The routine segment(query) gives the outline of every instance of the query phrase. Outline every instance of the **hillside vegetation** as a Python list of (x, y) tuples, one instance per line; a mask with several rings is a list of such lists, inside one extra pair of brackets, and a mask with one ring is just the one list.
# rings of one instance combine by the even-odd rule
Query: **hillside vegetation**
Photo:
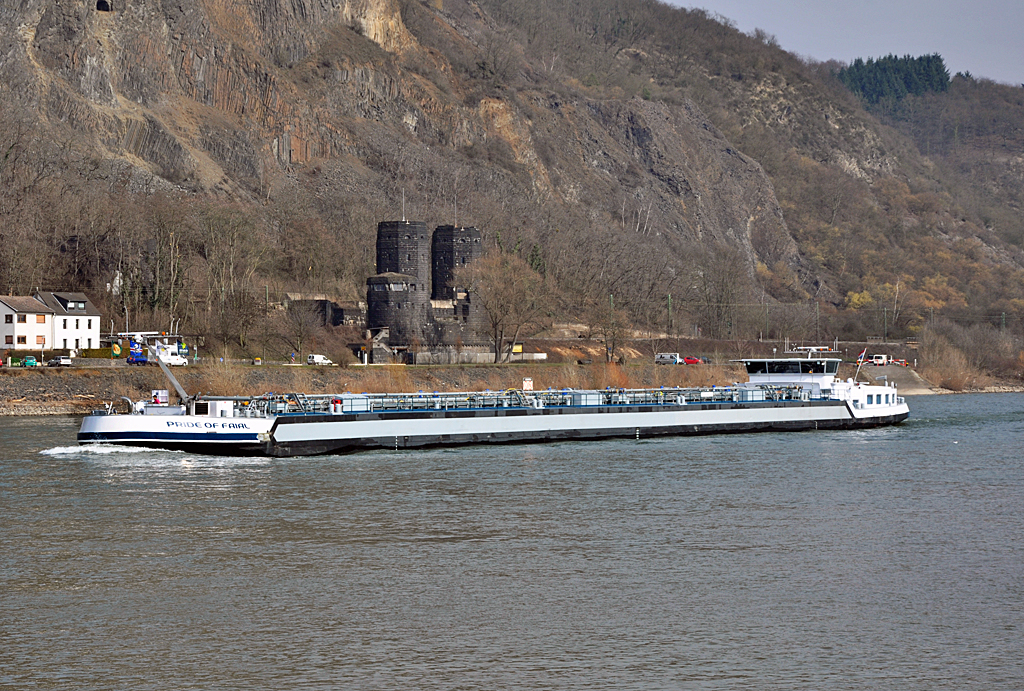
[(108, 13), (65, 0), (29, 0), (0, 19), (0, 291), (23, 294), (37, 287), (89, 290), (112, 319), (158, 328), (174, 319), (237, 350), (294, 346), (295, 323), (265, 313), (287, 290), (360, 300), (373, 267), (375, 223), (401, 217), (479, 226), (492, 252), (516, 254), (541, 276), (552, 296), (546, 318), (581, 322), (608, 333), (623, 326), (727, 338), (912, 336), (929, 324), (990, 325), (1019, 335), (1024, 317), (1024, 225), (1020, 212), (1024, 164), (1024, 90), (946, 73), (939, 56), (887, 58), (848, 65), (808, 63), (784, 51), (764, 31), (745, 36), (723, 19), (646, 0), (363, 0), (359, 2), (229, 5), (217, 0), (185, 0), (173, 8), (150, 0)]

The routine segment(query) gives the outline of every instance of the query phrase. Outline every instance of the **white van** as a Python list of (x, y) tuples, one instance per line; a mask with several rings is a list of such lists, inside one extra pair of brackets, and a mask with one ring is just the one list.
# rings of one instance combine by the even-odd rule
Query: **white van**
[(683, 361), (678, 353), (657, 353), (655, 356), (655, 364), (675, 365), (679, 364)]
[(319, 365), (328, 366), (333, 365), (333, 362), (324, 356), (317, 354), (309, 354), (307, 358), (307, 365)]
[(884, 354), (876, 354), (871, 356), (872, 363), (876, 366), (883, 366), (888, 364), (890, 360), (890, 357)]

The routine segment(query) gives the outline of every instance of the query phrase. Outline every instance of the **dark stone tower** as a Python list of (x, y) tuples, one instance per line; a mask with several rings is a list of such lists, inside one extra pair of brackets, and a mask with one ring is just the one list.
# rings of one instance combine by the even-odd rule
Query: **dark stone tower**
[(407, 346), (431, 342), (436, 339), (430, 306), (428, 240), (426, 224), (422, 222), (379, 222), (376, 242), (378, 274), (367, 279), (367, 327), (372, 332), (386, 326), (389, 330), (388, 343), (393, 346)]
[(423, 292), (425, 301), (429, 295), (429, 269), (430, 265), (428, 257), (429, 243), (427, 227), (424, 222), (391, 221), (378, 223), (376, 247), (377, 255), (377, 274), (392, 273), (405, 274), (414, 277), (417, 292)]
[(433, 340), (433, 321), (427, 291), (413, 288), (415, 279), (409, 275), (390, 272), (376, 275), (367, 279), (367, 325), (371, 332), (386, 326), (389, 330), (388, 343), (393, 346), (407, 346)]
[(432, 240), (432, 298), (434, 302), (434, 315), (441, 327), (441, 340), (448, 345), (475, 345), (485, 342), (484, 313), (474, 301), (473, 294), (455, 282), (456, 272), (479, 258), (482, 253), (481, 233), (474, 227), (459, 227), (445, 225), (436, 227)]
[(453, 282), (455, 271), (479, 258), (482, 251), (481, 234), (475, 227), (459, 227), (445, 225), (435, 228), (432, 240), (432, 285), (431, 298), (437, 300), (449, 300), (456, 299), (456, 291)]

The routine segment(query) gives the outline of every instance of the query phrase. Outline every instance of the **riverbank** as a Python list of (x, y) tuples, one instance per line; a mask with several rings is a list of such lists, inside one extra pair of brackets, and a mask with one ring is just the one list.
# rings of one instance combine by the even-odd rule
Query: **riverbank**
[[(556, 364), (348, 367), (212, 365), (175, 369), (175, 375), (187, 392), (223, 395), (256, 395), (271, 391), (308, 393), (497, 390), (522, 387), (524, 378), (532, 378), (535, 389), (560, 388), (588, 389), (722, 386), (746, 379), (744, 371), (736, 365), (659, 366), (651, 364), (618, 365), (601, 363), (587, 364), (564, 363)], [(81, 415), (124, 397), (134, 400), (149, 398), (152, 389), (172, 389), (158, 367), (78, 367), (70, 369), (0, 369), (0, 416)], [(867, 382), (883, 375), (898, 386), (903, 396), (954, 393), (931, 385), (910, 368), (897, 367), (863, 368), (858, 378)], [(994, 385), (978, 391), (993, 392), (1024, 392), (1024, 386)], [(844, 364), (839, 372), (842, 379), (855, 375), (853, 365)]]

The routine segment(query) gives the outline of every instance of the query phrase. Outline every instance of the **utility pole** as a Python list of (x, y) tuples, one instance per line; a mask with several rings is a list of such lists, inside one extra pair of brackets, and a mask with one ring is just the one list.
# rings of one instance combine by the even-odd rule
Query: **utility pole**
[(671, 295), (670, 292), (667, 296), (668, 308), (668, 332), (670, 336), (672, 333), (672, 308)]
[(883, 343), (887, 342), (887, 307), (883, 307)]

